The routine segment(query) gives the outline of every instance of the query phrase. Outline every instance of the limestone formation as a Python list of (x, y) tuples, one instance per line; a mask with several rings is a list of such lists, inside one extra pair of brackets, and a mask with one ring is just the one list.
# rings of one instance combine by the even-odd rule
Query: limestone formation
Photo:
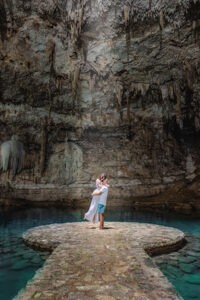
[(23, 148), (23, 144), (19, 141), (17, 136), (12, 136), (11, 140), (5, 142), (0, 145), (1, 152), (0, 159), (1, 164), (0, 166), (4, 172), (5, 171), (11, 170), (14, 176), (15, 175), (22, 170), (24, 160), (25, 152)]
[[(199, 174), (200, 98), (199, 78), (200, 66), (199, 33), (200, 1), (186, 0), (128, 0), (35, 0), (5, 0), (0, 3), (0, 128), (0, 142), (5, 142), (14, 134), (19, 135), (26, 150), (25, 168), (10, 182), (12, 193), (5, 192), (6, 178), (1, 172), (1, 197), (21, 199), (31, 202), (51, 201), (55, 204), (64, 203), (83, 204), (90, 195), (96, 175), (105, 171), (110, 177), (111, 187), (109, 196), (113, 203), (125, 203), (137, 206), (148, 206), (148, 202), (160, 207), (191, 212), (200, 211), (200, 206), (196, 200), (199, 196)], [(143, 199), (148, 196), (148, 201)]]

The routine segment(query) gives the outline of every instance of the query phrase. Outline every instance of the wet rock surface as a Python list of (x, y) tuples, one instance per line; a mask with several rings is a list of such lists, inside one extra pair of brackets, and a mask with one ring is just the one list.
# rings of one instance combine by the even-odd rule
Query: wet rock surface
[(106, 300), (123, 299), (150, 299), (161, 299), (170, 300), (181, 299), (177, 294), (175, 290), (156, 266), (147, 253), (161, 253), (179, 248), (183, 244), (184, 238), (184, 234), (179, 230), (161, 226), (147, 224), (129, 223), (106, 223), (106, 230), (99, 230), (97, 227), (87, 223), (78, 223), (56, 224), (38, 227), (30, 230), (23, 236), (25, 243), (34, 248), (53, 251), (41, 270), (27, 286), (17, 297), (18, 300), (39, 299), (45, 300), (46, 299), (102, 299)]
[[(199, 132), (200, 128), (199, 49), (199, 0), (164, 1), (158, 0), (147, 1), (141, 0), (100, 0), (47, 0), (39, 1), (5, 0), (0, 5), (0, 142), (9, 141), (12, 135), (17, 135), (24, 146), (26, 157), (23, 171), (13, 177), (1, 172), (1, 202), (8, 205), (12, 198), (33, 204), (37, 201), (44, 205), (48, 201), (52, 204), (72, 203), (70, 201), (84, 201), (90, 194), (96, 176), (103, 171), (109, 174), (113, 187), (110, 191), (110, 196), (116, 204), (124, 201), (137, 206), (148, 206), (152, 205), (190, 213), (200, 210), (200, 205), (196, 200), (199, 196)], [(146, 196), (151, 197), (148, 201), (143, 200)]]

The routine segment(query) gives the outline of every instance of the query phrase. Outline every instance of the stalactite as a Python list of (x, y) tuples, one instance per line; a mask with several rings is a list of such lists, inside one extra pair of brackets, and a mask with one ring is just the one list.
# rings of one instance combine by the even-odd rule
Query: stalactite
[(57, 88), (59, 93), (61, 92), (62, 88), (62, 86), (64, 78), (62, 76), (58, 76), (58, 74), (55, 79), (55, 83), (56, 87)]
[(200, 129), (200, 121), (198, 117), (196, 115), (194, 119), (195, 128), (198, 130)]
[(82, 28), (85, 22), (84, 15), (85, 8), (88, 3), (89, 7), (91, 4), (91, 0), (76, 0), (78, 1), (70, 0), (61, 0), (59, 1), (53, 0), (56, 1), (56, 6), (57, 8), (60, 12), (63, 24), (64, 28), (65, 26), (67, 37), (68, 35), (67, 43), (68, 47), (70, 43), (70, 48), (72, 49), (72, 53), (75, 53), (81, 48), (83, 40), (81, 38)]
[(131, 36), (130, 27), (128, 26), (126, 30), (126, 41), (127, 55), (127, 60), (129, 60), (130, 48)]
[(9, 168), (10, 153), (11, 151), (10, 142), (6, 142), (2, 144), (1, 147), (1, 168), (3, 171), (7, 171)]
[(89, 82), (89, 88), (91, 93), (93, 93), (95, 84), (96, 84), (96, 74), (92, 73), (90, 73)]
[[(6, 37), (10, 34), (12, 34), (14, 30), (15, 26), (15, 19), (14, 14), (13, 1), (11, 0), (4, 0), (6, 1), (1, 1), (0, 8), (1, 12), (0, 13), (0, 24), (2, 18), (3, 24), (2, 24), (6, 31), (7, 35)], [(6, 10), (5, 11), (5, 15), (4, 13), (2, 9)]]
[(87, 42), (83, 39), (82, 40), (82, 48), (84, 61), (86, 64), (87, 60), (88, 48), (88, 46)]
[(78, 1), (76, 10), (71, 12), (71, 13), (68, 17), (68, 22), (70, 26), (71, 41), (72, 41), (74, 49), (74, 51), (76, 51), (78, 47), (79, 43), (81, 39), (81, 35), (83, 23), (84, 9), (84, 5), (79, 2)]
[(168, 86), (164, 85), (160, 86), (160, 88), (163, 101), (164, 100), (168, 99), (169, 95), (169, 90)]
[(113, 3), (115, 10), (115, 19), (117, 16), (117, 0), (113, 0), (114, 3)]
[(48, 89), (47, 87), (49, 102), (49, 107), (48, 114), (48, 118), (49, 120), (51, 116), (51, 112), (53, 104), (53, 97), (52, 96), (50, 84), (49, 83)]
[(144, 97), (149, 89), (150, 85), (149, 83), (148, 83), (142, 83), (140, 86), (141, 93)]
[(152, 6), (152, 0), (149, 0), (149, 10), (151, 10)]
[(72, 92), (73, 104), (73, 108), (74, 112), (78, 112), (80, 108), (78, 102), (79, 86), (80, 73), (80, 69), (79, 62), (78, 64), (74, 64), (73, 68), (71, 72), (71, 86)]
[(126, 35), (126, 41), (127, 55), (127, 59), (129, 60), (130, 44), (131, 37), (130, 26), (130, 6), (128, 5), (124, 5), (123, 10), (124, 20)]
[(122, 99), (123, 93), (123, 86), (121, 82), (117, 81), (116, 80), (114, 89), (115, 93), (117, 102), (117, 106), (119, 113), (121, 110)]
[(197, 32), (198, 34), (197, 27), (198, 29), (198, 24), (197, 20), (193, 20), (192, 25), (193, 36), (194, 38), (195, 44), (197, 41), (198, 35)]
[(193, 68), (191, 64), (186, 60), (183, 59), (182, 61), (183, 65), (183, 74), (184, 74), (187, 85), (192, 91), (193, 89), (194, 82), (195, 78), (195, 75), (193, 73)]
[(163, 30), (164, 28), (165, 22), (164, 18), (164, 14), (163, 10), (161, 10), (159, 16), (159, 22), (160, 30)]
[(175, 85), (174, 83), (174, 94), (176, 98), (176, 121), (180, 128), (182, 129), (183, 127), (182, 113), (181, 104), (181, 93), (180, 88), (177, 82)]
[(75, 99), (77, 99), (79, 82), (80, 70), (80, 68), (78, 64), (77, 67), (76, 65), (72, 76), (72, 91)]
[(124, 5), (124, 20), (125, 26), (128, 26), (130, 17), (130, 6)]
[(68, 38), (69, 43), (68, 47), (71, 49), (71, 53), (70, 57), (72, 61), (73, 59), (73, 64), (70, 72), (71, 86), (73, 102), (73, 108), (74, 112), (80, 109), (78, 102), (77, 104), (78, 98), (79, 87), (80, 69), (80, 62), (78, 61), (80, 58), (80, 53), (83, 55), (85, 63), (87, 60), (87, 44), (82, 36), (82, 29), (85, 21), (84, 16), (84, 12), (86, 4), (91, 5), (91, 0), (79, 0), (75, 1), (71, 0), (69, 1), (65, 1), (64, 7), (61, 0), (60, 10), (62, 13), (62, 18), (69, 33)]
[(132, 83), (131, 86), (131, 91), (135, 91), (136, 94), (140, 93), (143, 96), (145, 96), (147, 92), (149, 89), (150, 85), (149, 83), (139, 82), (137, 83)]
[(131, 118), (130, 105), (130, 98), (129, 91), (126, 91), (125, 96), (126, 96), (127, 110), (127, 117), (128, 123), (130, 126), (131, 122)]
[(162, 32), (164, 28), (165, 22), (164, 17), (164, 13), (162, 9), (159, 14), (159, 21), (160, 35), (160, 49), (162, 49), (162, 43), (163, 41)]
[(173, 85), (170, 85), (168, 91), (168, 92), (170, 99), (174, 99), (174, 89)]
[(24, 161), (23, 169), (27, 171), (25, 172), (24, 172), (23, 176), (23, 180), (26, 180), (27, 178), (27, 174), (28, 176), (28, 180), (35, 180), (35, 168), (37, 164), (37, 160), (38, 158), (36, 154), (30, 153), (26, 153)]
[(1, 167), (3, 171), (11, 170), (14, 176), (19, 172), (20, 172), (23, 167), (24, 161), (25, 153), (23, 145), (18, 139), (18, 137), (14, 135), (15, 136), (12, 136), (11, 140), (5, 142), (1, 144)]
[[(92, 0), (89, 0), (88, 3), (90, 10), (92, 10)], [(85, 2), (85, 4), (86, 4), (86, 3)]]
[(53, 99), (51, 89), (52, 91), (52, 85), (56, 83), (56, 74), (54, 65), (55, 63), (55, 43), (51, 41), (50, 43), (50, 47), (48, 48), (49, 56), (49, 62), (51, 63), (50, 68), (49, 81), (47, 89), (47, 91), (49, 102), (49, 112), (48, 117), (50, 120), (51, 111), (53, 104)]
[(40, 175), (42, 176), (45, 170), (46, 162), (46, 151), (47, 145), (48, 133), (47, 126), (48, 122), (46, 117), (43, 121), (42, 126), (41, 138), (41, 142), (40, 159)]

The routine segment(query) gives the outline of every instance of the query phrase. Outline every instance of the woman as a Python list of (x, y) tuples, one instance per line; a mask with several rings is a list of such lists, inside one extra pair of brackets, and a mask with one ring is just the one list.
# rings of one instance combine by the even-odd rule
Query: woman
[[(89, 209), (85, 214), (84, 219), (94, 223), (98, 223), (99, 221), (98, 208), (98, 204), (100, 195), (94, 195), (92, 198), (92, 200)], [(106, 179), (106, 175), (103, 173), (97, 178), (96, 183), (96, 187), (97, 187), (93, 193), (100, 190), (102, 186), (102, 181)]]

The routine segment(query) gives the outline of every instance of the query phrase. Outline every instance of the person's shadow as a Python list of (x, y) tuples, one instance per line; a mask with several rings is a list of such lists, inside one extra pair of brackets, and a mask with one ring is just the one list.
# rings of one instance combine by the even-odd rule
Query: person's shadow
[[(105, 227), (102, 229), (100, 230), (104, 230), (115, 229), (113, 227)], [(90, 227), (87, 229), (99, 229), (99, 227), (96, 227), (92, 226), (94, 227)]]

